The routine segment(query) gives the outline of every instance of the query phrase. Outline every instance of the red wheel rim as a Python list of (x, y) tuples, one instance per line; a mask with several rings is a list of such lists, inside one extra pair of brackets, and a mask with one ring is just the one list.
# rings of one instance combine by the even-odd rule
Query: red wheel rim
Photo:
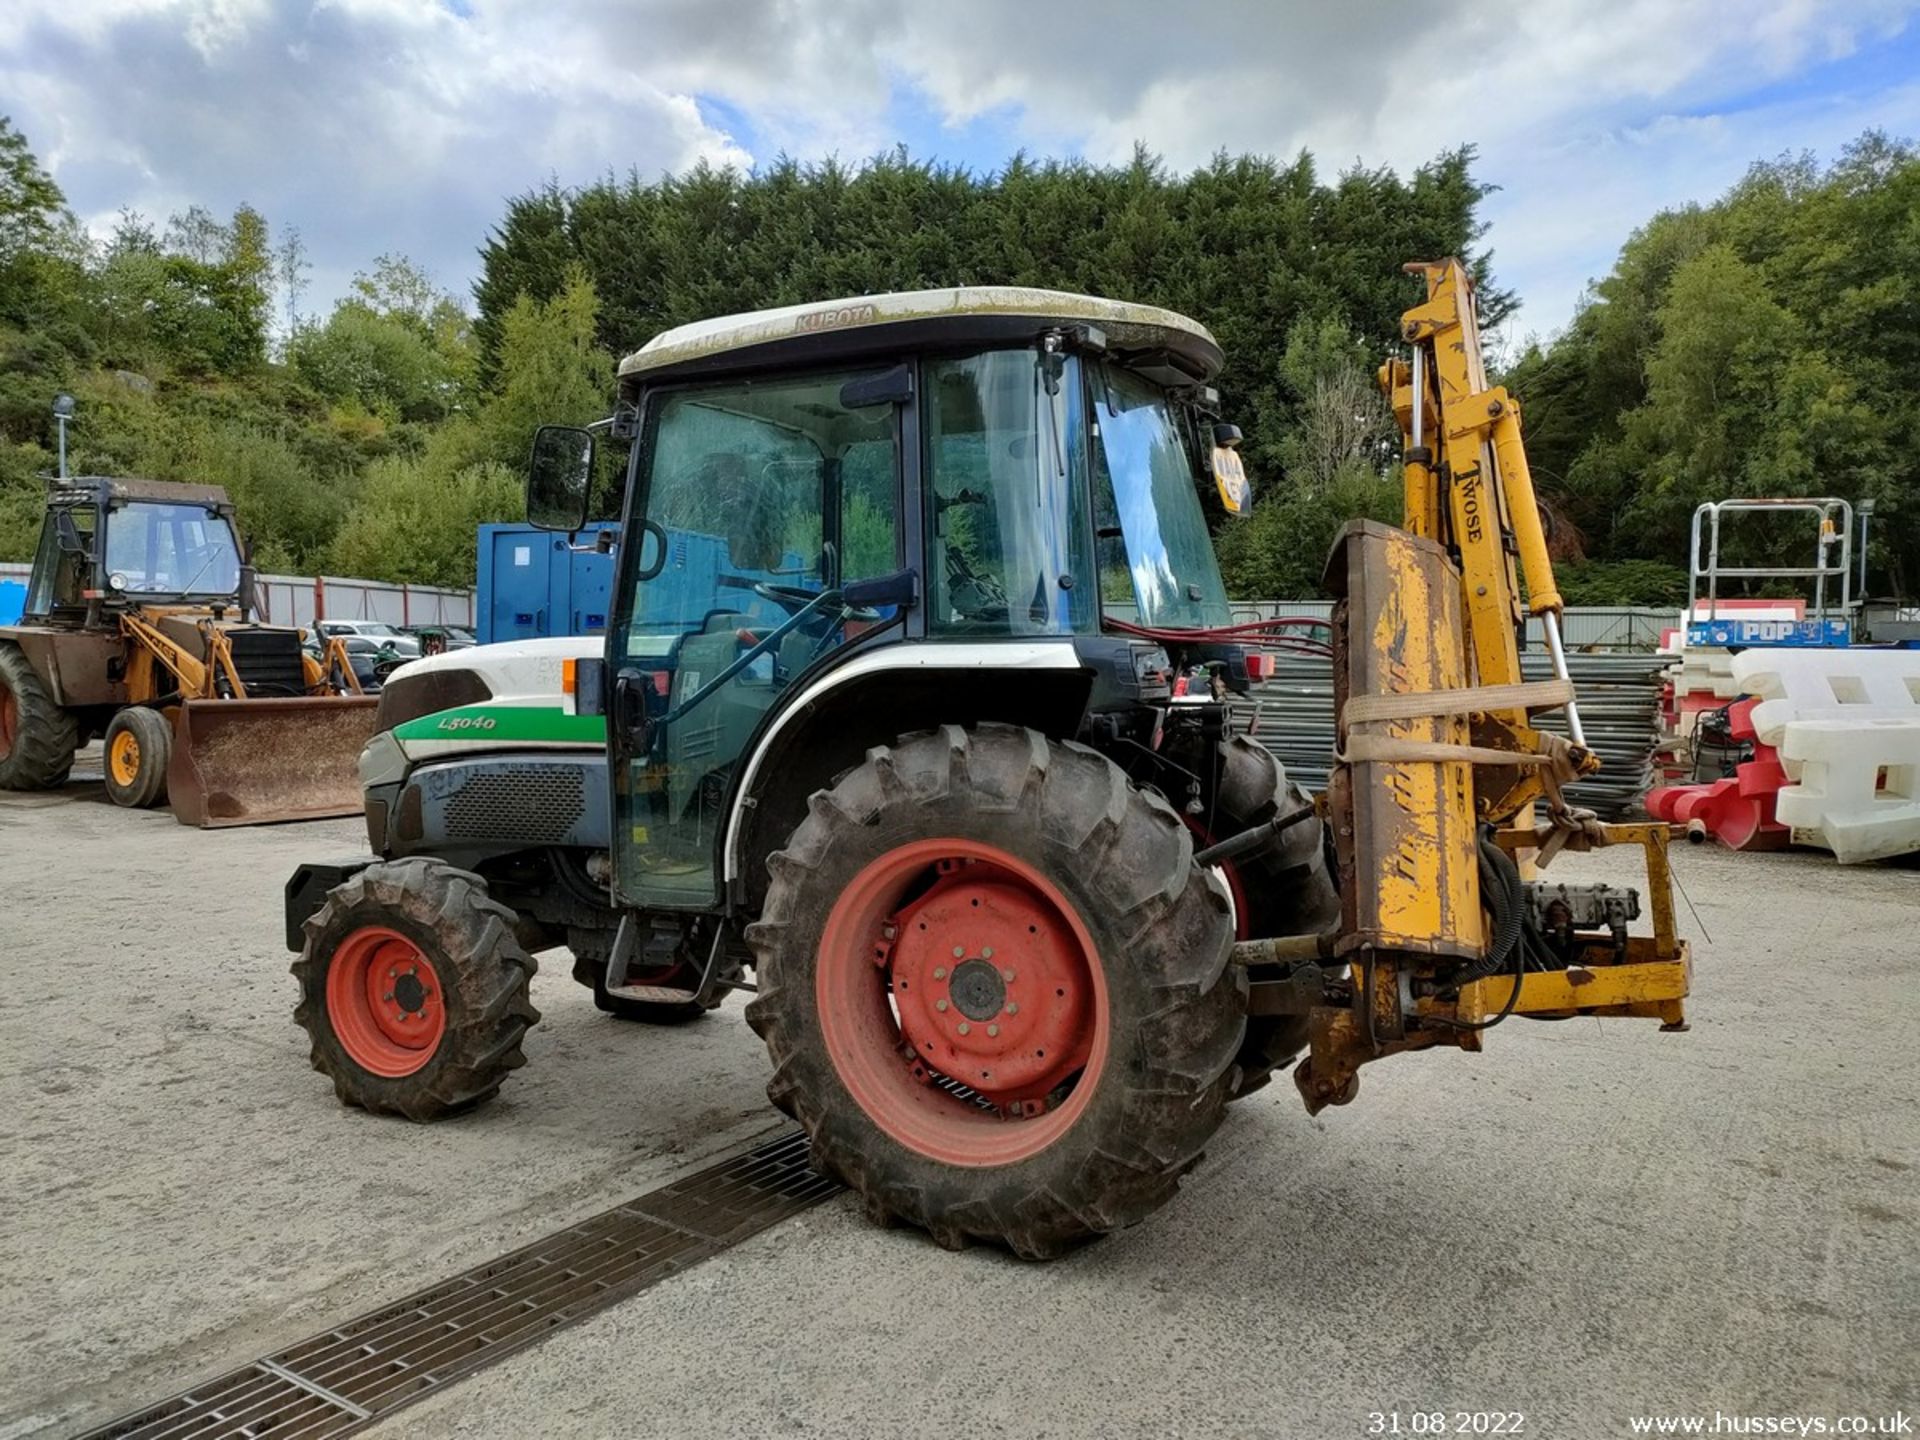
[(18, 708), (16, 699), (12, 691), (4, 686), (0, 686), (0, 760), (10, 756), (18, 730)]
[[(1235, 941), (1251, 939), (1250, 910), (1243, 882), (1237, 867), (1231, 860), (1216, 865), (1224, 874), (1233, 903), (1235, 927)], [(1217, 842), (1209, 831), (1192, 817), (1183, 815), (1182, 819), (1194, 836), (1196, 851), (1205, 850)]]
[(424, 952), (415, 943), (390, 928), (369, 925), (351, 933), (336, 948), (327, 976), (326, 999), (333, 1030), (350, 1058), (367, 1071), (386, 1078), (400, 1078), (417, 1072), (430, 1061), (446, 1029), (446, 1010), (440, 979)]
[(829, 915), (818, 950), (815, 990), (822, 1036), (839, 1078), (867, 1116), (894, 1140), (931, 1159), (958, 1166), (985, 1167), (1016, 1163), (1050, 1146), (1075, 1123), (1094, 1095), (1109, 1049), (1108, 992), (1095, 944), (1072, 905), (1040, 871), (1001, 849), (980, 842), (948, 838), (910, 842), (872, 861), (851, 881)]

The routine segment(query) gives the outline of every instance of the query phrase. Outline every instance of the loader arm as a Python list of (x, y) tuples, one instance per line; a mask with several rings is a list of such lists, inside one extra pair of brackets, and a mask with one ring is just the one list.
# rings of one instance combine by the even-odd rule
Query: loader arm
[(153, 673), (156, 665), (171, 673), (182, 698), (205, 698), (213, 696), (215, 672), (214, 653), (210, 650), (206, 662), (194, 656), (142, 616), (129, 612), (120, 616), (121, 629), (133, 647), (129, 668), (130, 698), (136, 703), (148, 703), (163, 693)]
[[(1403, 432), (1403, 526), (1356, 520), (1343, 531), (1328, 563), (1327, 586), (1339, 599), (1333, 619), (1337, 760), (1325, 799), (1340, 869), (1342, 920), (1324, 955), (1340, 964), (1308, 1010), (1310, 1053), (1294, 1074), (1310, 1112), (1354, 1097), (1359, 1066), (1382, 1056), (1444, 1043), (1477, 1051), (1484, 1031), (1512, 1016), (1626, 1015), (1659, 1018), (1667, 1030), (1683, 1029), (1690, 960), (1675, 931), (1665, 825), (1606, 826), (1567, 800), (1563, 786), (1600, 767), (1585, 745), (1560, 629), (1562, 607), (1525, 453), (1518, 402), (1486, 379), (1470, 279), (1457, 259), (1405, 267), (1425, 280), (1426, 298), (1402, 317), (1409, 358), (1389, 360), (1378, 376)], [(1530, 874), (1563, 850), (1632, 842), (1645, 849), (1653, 936), (1628, 935), (1640, 895), (1604, 886), (1537, 886)], [(1540, 620), (1552, 661), (1552, 678), (1528, 682), (1520, 665), (1527, 618)], [(1570, 739), (1535, 728), (1533, 713), (1565, 709)], [(1245, 963), (1259, 963), (1269, 942), (1251, 942)]]

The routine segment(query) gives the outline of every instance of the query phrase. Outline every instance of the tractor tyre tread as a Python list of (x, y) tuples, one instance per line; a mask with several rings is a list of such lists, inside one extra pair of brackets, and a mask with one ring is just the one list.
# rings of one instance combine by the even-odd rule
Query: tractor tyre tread
[[(1237, 891), (1251, 913), (1245, 917), (1247, 935), (1258, 938), (1321, 932), (1339, 919), (1339, 898), (1326, 863), (1322, 823), (1314, 818), (1292, 828), (1251, 855), (1230, 862), (1237, 873)], [(1235, 735), (1218, 744), (1217, 808), (1209, 835), (1222, 841), (1310, 802), (1305, 792), (1288, 778), (1278, 759), (1251, 739)], [(1230, 1098), (1238, 1100), (1262, 1088), (1307, 1047), (1308, 1027), (1305, 1016), (1251, 1015), (1239, 1059), (1240, 1073)]]
[(17, 727), (11, 751), (0, 759), (0, 789), (29, 791), (53, 789), (67, 781), (80, 743), (78, 721), (72, 713), (55, 703), (19, 645), (0, 639), (0, 689), (12, 694)]
[[(1092, 749), (1005, 724), (947, 726), (869, 751), (866, 760), (810, 799), (808, 816), (770, 859), (771, 883), (762, 917), (746, 934), (757, 955), (759, 992), (746, 1008), (747, 1020), (767, 1043), (774, 1068), (768, 1096), (807, 1130), (814, 1167), (847, 1183), (876, 1221), (917, 1225), (948, 1249), (979, 1241), (1004, 1245), (1025, 1259), (1048, 1259), (1088, 1238), (1132, 1225), (1169, 1200), (1222, 1119), (1244, 1026), (1244, 979), (1228, 962), (1231, 905), (1219, 882), (1193, 865), (1190, 835), (1173, 810)], [(845, 1089), (822, 1040), (817, 1018), (815, 960), (824, 922), (848, 877), (901, 842), (941, 833), (977, 839), (1018, 856), (1050, 879), (1093, 937), (1108, 995), (1109, 1052), (1083, 1113), (1045, 1149), (1009, 1164), (972, 1168), (933, 1161), (883, 1132)]]
[[(293, 1019), (310, 1034), (312, 1067), (330, 1078), (342, 1103), (419, 1122), (431, 1121), (475, 1107), (495, 1095), (508, 1074), (526, 1063), (521, 1043), (540, 1017), (528, 994), (538, 964), (515, 937), (515, 912), (489, 895), (483, 877), (430, 857), (412, 857), (371, 865), (336, 887), (305, 924), (306, 944), (291, 968), (302, 992)], [(397, 930), (422, 948), (439, 974), (448, 1013), (444, 1035), (431, 1061), (412, 1075), (395, 1078), (373, 1075), (350, 1059), (328, 1021), (327, 971), (336, 944), (357, 929), (375, 924)]]

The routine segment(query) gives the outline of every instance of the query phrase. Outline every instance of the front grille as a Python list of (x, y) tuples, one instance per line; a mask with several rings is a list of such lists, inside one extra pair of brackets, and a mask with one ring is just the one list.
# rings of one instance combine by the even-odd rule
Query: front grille
[(515, 840), (531, 844), (563, 842), (583, 818), (586, 801), (583, 767), (530, 762), (487, 766), (474, 772), (446, 803), (446, 827), (449, 840)]
[(299, 696), (307, 692), (298, 631), (260, 627), (232, 627), (225, 632), (236, 671), (249, 696), (259, 698), (278, 696)]

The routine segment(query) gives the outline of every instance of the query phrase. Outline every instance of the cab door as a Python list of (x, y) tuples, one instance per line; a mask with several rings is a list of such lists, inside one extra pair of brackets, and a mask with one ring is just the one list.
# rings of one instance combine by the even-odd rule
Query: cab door
[(647, 909), (711, 910), (721, 902), (720, 848), (739, 770), (753, 735), (799, 680), (884, 616), (853, 610), (838, 599), (840, 586), (893, 572), (901, 565), (901, 406), (874, 382), (889, 372), (883, 366), (727, 381), (654, 392), (647, 404), (609, 635), (609, 760), (613, 789), (615, 890), (623, 904)]

